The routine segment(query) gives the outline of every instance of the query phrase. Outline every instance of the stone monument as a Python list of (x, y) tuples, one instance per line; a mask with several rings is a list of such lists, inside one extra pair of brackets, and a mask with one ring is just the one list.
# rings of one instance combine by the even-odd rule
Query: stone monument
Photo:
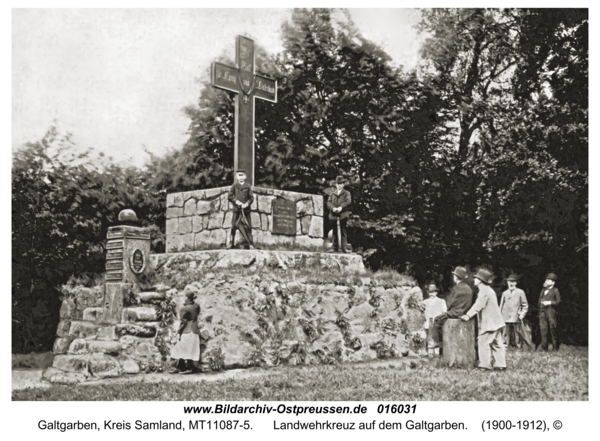
[[(254, 147), (254, 106), (255, 98), (277, 103), (277, 84), (274, 80), (255, 74), (254, 41), (239, 35), (236, 39), (236, 68), (214, 61), (211, 70), (211, 80), (214, 87), (236, 93), (235, 102), (235, 127), (234, 168), (247, 170), (249, 184), (253, 186), (255, 199), (251, 207), (251, 222), (253, 226), (254, 245), (262, 249), (320, 251), (324, 243), (324, 217), (323, 196), (298, 193), (270, 188), (254, 187), (255, 154)], [(233, 208), (227, 197), (228, 187), (169, 194), (167, 198), (166, 252), (174, 252), (223, 248), (229, 242)], [(242, 240), (241, 234), (236, 239)]]
[[(130, 209), (119, 214), (121, 224), (108, 229), (106, 247), (106, 271), (103, 283), (95, 287), (63, 286), (63, 300), (54, 348), (53, 366), (45, 371), (44, 378), (52, 382), (71, 383), (144, 371), (163, 371), (176, 341), (180, 310), (187, 293), (193, 291), (200, 306), (201, 370), (216, 370), (239, 367), (331, 363), (389, 358), (423, 353), (425, 338), (421, 291), (410, 277), (388, 272), (367, 277), (361, 255), (353, 254), (322, 254), (324, 209), (323, 196), (298, 193), (269, 188), (253, 187), (255, 198), (250, 211), (256, 250), (222, 250), (229, 241), (233, 208), (228, 199), (229, 186), (168, 194), (166, 204), (166, 253), (150, 255), (150, 230), (138, 226), (135, 214)], [(238, 36), (236, 42), (236, 68), (213, 62), (212, 81), (214, 86), (236, 93), (236, 134), (234, 167), (247, 170), (250, 184), (254, 184), (254, 97), (277, 102), (277, 82), (254, 73), (254, 45), (251, 39)]]

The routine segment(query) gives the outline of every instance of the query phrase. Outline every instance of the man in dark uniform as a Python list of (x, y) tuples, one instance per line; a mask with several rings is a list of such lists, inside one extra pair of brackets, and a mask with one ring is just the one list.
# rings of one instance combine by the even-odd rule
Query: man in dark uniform
[(468, 271), (463, 267), (458, 267), (452, 272), (455, 285), (447, 299), (447, 312), (439, 315), (434, 319), (433, 328), (433, 336), (428, 345), (431, 348), (436, 348), (441, 346), (443, 325), (448, 318), (458, 319), (469, 310), (472, 304), (473, 291), (467, 282), (468, 276)]
[[(558, 289), (554, 287), (557, 277), (555, 274), (551, 273), (547, 275), (538, 303), (539, 311), (539, 323), (541, 336), (542, 340), (538, 350), (542, 349), (550, 351), (558, 349), (557, 328), (557, 316), (555, 307), (561, 303), (560, 294)], [(548, 345), (548, 333), (550, 333), (552, 343)]]
[[(333, 251), (335, 252), (339, 251), (343, 253), (346, 253), (347, 235), (347, 231), (346, 229), (347, 221), (351, 213), (348, 208), (351, 204), (351, 194), (343, 188), (346, 181), (342, 176), (337, 176), (335, 184), (337, 189), (328, 197), (327, 207), (329, 211), (329, 216), (330, 226), (327, 231), (333, 230)], [(337, 221), (340, 220), (341, 240), (341, 247), (338, 243)]]
[(250, 212), (250, 207), (254, 200), (254, 197), (251, 186), (245, 182), (247, 174), (245, 170), (238, 170), (236, 173), (236, 181), (231, 187), (229, 191), (228, 199), (233, 205), (233, 210), (231, 234), (231, 241), (227, 248), (230, 249), (234, 246), (236, 232), (239, 228), (241, 233), (246, 240), (250, 249), (254, 249), (252, 234), (252, 228)]

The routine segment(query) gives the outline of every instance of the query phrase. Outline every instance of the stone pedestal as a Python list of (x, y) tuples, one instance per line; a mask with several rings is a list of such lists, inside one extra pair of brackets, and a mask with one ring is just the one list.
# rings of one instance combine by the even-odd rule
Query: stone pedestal
[(106, 273), (105, 278), (106, 283), (104, 305), (103, 322), (111, 324), (120, 323), (123, 310), (123, 296), (137, 281), (138, 276), (144, 272), (149, 264), (150, 248), (150, 232), (145, 228), (130, 226), (115, 226), (109, 228), (107, 235)]
[[(324, 241), (324, 215), (323, 196), (306, 194), (267, 188), (253, 187), (254, 201), (251, 207), (250, 220), (252, 224), (254, 245), (262, 249), (318, 251), (322, 249)], [(199, 250), (224, 249), (230, 239), (230, 232), (232, 225), (233, 206), (228, 199), (229, 186), (203, 190), (167, 194), (166, 249), (168, 253)], [(295, 204), (295, 231), (287, 234), (277, 234), (273, 228), (278, 219), (274, 219), (274, 206), (285, 205), (286, 202)], [(238, 233), (236, 242), (242, 239), (242, 235)]]
[(464, 321), (460, 319), (448, 319), (445, 323), (443, 329), (443, 359), (451, 366), (473, 366), (476, 360), (475, 343), (475, 320)]

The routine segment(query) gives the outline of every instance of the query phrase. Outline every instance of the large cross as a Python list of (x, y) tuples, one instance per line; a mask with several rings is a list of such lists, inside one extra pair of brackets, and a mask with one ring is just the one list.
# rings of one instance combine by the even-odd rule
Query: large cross
[(234, 170), (243, 169), (247, 171), (247, 181), (250, 185), (254, 185), (254, 162), (255, 157), (254, 144), (254, 117), (255, 97), (272, 102), (277, 102), (277, 81), (255, 74), (255, 57), (253, 40), (242, 36), (236, 36), (236, 68), (217, 62), (213, 62), (211, 68), (211, 82), (214, 87), (235, 92), (235, 125)]

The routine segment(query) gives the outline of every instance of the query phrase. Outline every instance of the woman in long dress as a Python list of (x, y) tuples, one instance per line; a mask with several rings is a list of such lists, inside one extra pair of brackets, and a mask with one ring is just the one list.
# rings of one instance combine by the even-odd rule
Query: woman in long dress
[(171, 351), (171, 358), (177, 360), (175, 367), (170, 373), (192, 374), (194, 371), (193, 361), (200, 361), (200, 343), (199, 336), (198, 319), (201, 309), (199, 305), (195, 303), (196, 295), (190, 292), (186, 294), (186, 299), (183, 307), (180, 312), (181, 323), (178, 330), (179, 338), (178, 342)]

